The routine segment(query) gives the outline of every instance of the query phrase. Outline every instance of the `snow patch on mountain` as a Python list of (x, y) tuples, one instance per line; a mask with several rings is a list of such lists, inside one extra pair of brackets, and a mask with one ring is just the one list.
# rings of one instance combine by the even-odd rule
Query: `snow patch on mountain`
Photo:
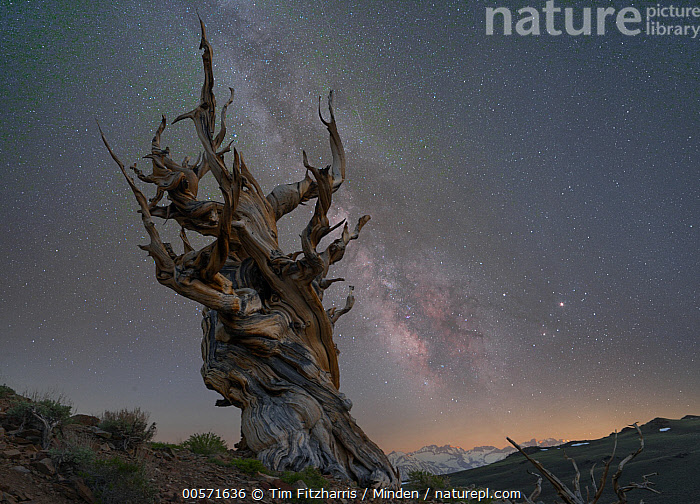
[[(423, 471), (434, 474), (445, 474), (479, 467), (493, 463), (503, 459), (509, 454), (515, 451), (514, 447), (497, 448), (493, 446), (479, 446), (466, 451), (462, 448), (448, 445), (442, 446), (430, 445), (409, 453), (395, 451), (388, 454), (389, 460), (400, 473), (402, 480), (406, 480), (411, 471)], [(556, 446), (567, 441), (550, 439), (542, 440), (533, 439), (520, 446)]]

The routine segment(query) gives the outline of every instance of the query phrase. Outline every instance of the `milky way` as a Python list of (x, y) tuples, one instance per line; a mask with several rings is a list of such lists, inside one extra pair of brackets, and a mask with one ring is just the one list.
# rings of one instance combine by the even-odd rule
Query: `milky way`
[[(317, 115), (317, 98), (335, 90), (338, 125), (348, 156), (348, 180), (334, 197), (331, 222), (373, 216), (333, 273), (347, 279), (328, 290), (326, 305), (343, 305), (349, 284), (355, 287), (356, 306), (337, 323), (336, 340), (340, 351), (341, 389), (353, 401), (356, 420), (384, 450), (410, 450), (428, 444), (505, 446), (505, 437), (597, 437), (636, 421), (698, 413), (700, 382), (697, 360), (699, 310), (697, 302), (700, 88), (697, 41), (684, 37), (625, 36), (614, 30), (601, 37), (485, 35), (485, 8), (473, 2), (230, 2), (199, 4), (214, 51), (215, 91), (221, 104), (233, 86), (236, 100), (229, 108), (230, 137), (265, 190), (303, 178), (302, 148), (316, 166), (330, 162), (328, 140)], [(48, 1), (0, 6), (3, 100), (1, 253), (6, 262), (1, 274), (0, 381), (22, 390), (57, 388), (87, 414), (140, 405), (159, 423), (159, 439), (178, 441), (197, 431), (213, 430), (234, 443), (238, 438), (238, 411), (213, 407), (217, 397), (200, 380), (200, 307), (156, 284), (152, 261), (136, 246), (146, 240), (129, 188), (100, 142), (95, 122), (98, 118), (116, 152), (127, 163), (143, 157), (162, 113), (170, 119), (196, 106), (202, 79), (197, 15), (186, 1), (136, 5), (128, 2), (92, 3), (68, 11)], [(176, 159), (199, 153), (192, 125), (178, 123), (167, 128), (163, 138)], [(313, 210), (311, 204), (280, 222), (282, 250), (298, 250), (300, 233)], [(200, 197), (219, 198), (211, 179), (200, 189)], [(164, 236), (176, 243), (177, 226), (161, 223)]]

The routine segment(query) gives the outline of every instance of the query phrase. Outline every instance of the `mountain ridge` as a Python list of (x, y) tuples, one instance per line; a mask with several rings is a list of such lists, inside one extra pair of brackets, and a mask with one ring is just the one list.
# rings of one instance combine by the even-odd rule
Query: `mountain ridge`
[[(644, 439), (644, 449), (638, 456), (626, 464), (621, 479), (623, 485), (629, 482), (643, 482), (646, 475), (650, 477), (654, 489), (661, 491), (661, 495), (643, 491), (635, 492), (631, 502), (637, 502), (643, 497), (645, 504), (700, 504), (700, 481), (697, 477), (697, 469), (700, 465), (700, 416), (690, 414), (678, 419), (656, 418), (639, 426)], [(564, 455), (574, 458), (580, 471), (582, 490), (586, 485), (591, 488), (590, 471), (595, 471), (596, 481), (600, 479), (605, 464), (616, 447), (610, 471), (615, 471), (624, 458), (640, 448), (639, 435), (634, 427), (625, 427), (604, 437), (596, 439), (573, 440), (556, 447), (527, 447), (525, 451), (561, 480), (570, 488), (575, 471), (571, 463)], [(520, 453), (512, 453), (502, 460), (489, 465), (449, 474), (450, 485), (454, 487), (473, 485), (479, 487), (502, 488), (506, 486), (529, 494), (534, 488), (535, 478), (531, 475), (533, 468)], [(557, 498), (552, 486), (544, 482), (539, 500), (550, 502)], [(609, 502), (615, 498), (609, 476), (601, 502)]]
[[(503, 459), (516, 450), (509, 446), (502, 448), (488, 445), (478, 446), (468, 450), (452, 445), (445, 445), (439, 446), (432, 443), (412, 452), (393, 451), (387, 455), (390, 461), (400, 473), (402, 480), (407, 479), (410, 472), (415, 471), (422, 471), (434, 474), (444, 474), (481, 467)], [(547, 438), (541, 441), (534, 438), (520, 445), (530, 447), (536, 446), (541, 447), (556, 446), (567, 442), (568, 440)]]

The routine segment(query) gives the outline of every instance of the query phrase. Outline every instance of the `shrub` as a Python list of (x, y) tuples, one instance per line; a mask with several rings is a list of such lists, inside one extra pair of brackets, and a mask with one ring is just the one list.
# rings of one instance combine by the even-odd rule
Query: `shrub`
[(33, 423), (34, 419), (32, 413), (32, 404), (26, 400), (23, 399), (11, 402), (6, 412), (8, 419), (15, 423), (20, 424), (23, 429), (28, 423)]
[(181, 448), (182, 446), (180, 444), (176, 444), (164, 442), (151, 442), (150, 445), (151, 449), (156, 450), (177, 449)]
[(50, 399), (43, 399), (37, 402), (22, 399), (14, 402), (10, 406), (7, 411), (7, 415), (13, 420), (24, 426), (35, 426), (41, 429), (42, 421), (37, 416), (51, 422), (59, 422), (67, 420), (70, 416), (72, 407), (69, 405), (65, 405), (56, 400)]
[(42, 432), (42, 448), (47, 449), (50, 443), (55, 428), (67, 422), (71, 414), (72, 406), (65, 404), (61, 404), (64, 400), (62, 396), (54, 399), (47, 395), (39, 396), (35, 393), (32, 400), (22, 399), (12, 402), (7, 411), (7, 416), (13, 421), (19, 424), (21, 429), (28, 428), (34, 428)]
[(1, 385), (0, 386), (0, 399), (3, 398), (16, 394), (15, 390), (5, 384)]
[(114, 457), (110, 459), (96, 461), (80, 474), (93, 491), (97, 501), (102, 504), (140, 504), (151, 503), (155, 501), (156, 492), (147, 478), (144, 464), (125, 461), (118, 457)]
[(261, 461), (251, 458), (246, 458), (242, 459), (233, 459), (230, 465), (231, 465), (246, 473), (251, 475), (255, 474), (259, 472), (264, 473), (269, 473), (269, 470), (263, 465)]
[(301, 480), (310, 488), (320, 488), (327, 486), (328, 482), (322, 475), (318, 469), (308, 465), (303, 471), (297, 472), (285, 471), (280, 478), (281, 480), (290, 485), (299, 480)]
[(61, 447), (49, 450), (49, 454), (53, 462), (59, 470), (69, 472), (77, 472), (90, 466), (96, 460), (96, 448), (94, 440), (88, 435), (69, 432), (63, 440)]
[(447, 477), (435, 475), (424, 471), (411, 471), (409, 474), (409, 479), (407, 483), (409, 489), (414, 490), (425, 490), (429, 488), (434, 489), (443, 489), (448, 487), (448, 480)]
[(96, 455), (94, 450), (87, 446), (71, 446), (67, 447), (50, 449), (49, 454), (54, 464), (59, 470), (69, 472), (75, 472), (86, 469), (94, 462)]
[(149, 418), (149, 413), (141, 411), (140, 407), (133, 410), (123, 409), (117, 412), (107, 411), (103, 413), (99, 428), (112, 434), (113, 440), (118, 442), (117, 446), (125, 451), (140, 446), (142, 443), (150, 441), (156, 433), (156, 424), (153, 423), (149, 426), (148, 422)]
[(191, 435), (182, 445), (194, 453), (206, 455), (212, 455), (218, 453), (226, 452), (228, 448), (226, 442), (219, 436), (211, 432), (199, 433)]

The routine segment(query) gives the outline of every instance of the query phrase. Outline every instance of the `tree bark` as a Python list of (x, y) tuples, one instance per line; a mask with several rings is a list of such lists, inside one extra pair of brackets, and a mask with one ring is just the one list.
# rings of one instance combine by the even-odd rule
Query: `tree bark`
[[(156, 185), (156, 196), (148, 201), (102, 135), (103, 141), (122, 171), (139, 204), (142, 219), (151, 241), (143, 247), (154, 259), (158, 282), (204, 305), (202, 355), (204, 362), (201, 372), (206, 386), (224, 396), (216, 405), (234, 405), (242, 410), (242, 439), (239, 446), (250, 450), (267, 466), (275, 470), (299, 470), (311, 465), (328, 474), (368, 486), (396, 487), (399, 483), (397, 474), (382, 451), (362, 432), (350, 414), (351, 403), (339, 390), (338, 352), (333, 340), (333, 324), (353, 306), (352, 286), (344, 308), (323, 308), (323, 292), (340, 279), (328, 277), (330, 266), (342, 259), (349, 241), (356, 239), (370, 216), (361, 217), (352, 233), (344, 221), (331, 227), (327, 217), (334, 193), (345, 179), (346, 162), (343, 145), (337, 130), (331, 92), (328, 103), (330, 119), (324, 119), (319, 101), (319, 116), (329, 135), (333, 164), (321, 169), (310, 166), (304, 152), (305, 177), (297, 183), (280, 185), (266, 196), (246, 165), (242, 155), (234, 149), (231, 171), (223, 161), (231, 146), (221, 147), (226, 134), (226, 111), (233, 99), (233, 90), (221, 113), (222, 127), (214, 137), (216, 101), (213, 92), (212, 50), (200, 19), (205, 79), (198, 107), (174, 120), (192, 119), (205, 153), (191, 166), (188, 158), (177, 164), (159, 144), (167, 123), (164, 116), (155, 134), (150, 155), (154, 173), (145, 176), (135, 165), (131, 167), (141, 181)], [(301, 251), (284, 255), (277, 243), (277, 221), (299, 205), (315, 198), (315, 213), (301, 235)], [(175, 219), (182, 227), (183, 254), (177, 255), (170, 244), (162, 242), (152, 218)], [(209, 171), (217, 179), (224, 203), (197, 201), (198, 181)], [(214, 242), (200, 250), (194, 250), (186, 237), (185, 229), (216, 238)], [(322, 238), (342, 225), (341, 234), (323, 251), (316, 250)], [(157, 205), (166, 194), (171, 203), (165, 206)]]

